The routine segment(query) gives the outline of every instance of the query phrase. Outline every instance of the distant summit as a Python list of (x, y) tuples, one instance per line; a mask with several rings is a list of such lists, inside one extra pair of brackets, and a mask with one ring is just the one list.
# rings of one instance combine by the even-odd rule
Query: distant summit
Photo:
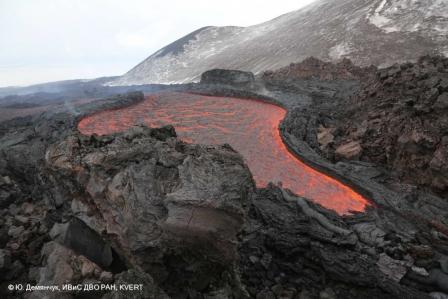
[(448, 55), (448, 1), (442, 0), (423, 1), (411, 0), (319, 0), (302, 9), (286, 14), (267, 22), (249, 27), (205, 27), (191, 33), (156, 52), (124, 75), (112, 81), (111, 85), (127, 85), (153, 83), (165, 84), (198, 81), (202, 72), (216, 68), (235, 69), (257, 73), (283, 67), (311, 56), (328, 61), (335, 61), (345, 58), (351, 59), (356, 65), (363, 66), (373, 65), (380, 66), (388, 66), (397, 62), (414, 61), (419, 57), (426, 54), (439, 54)]

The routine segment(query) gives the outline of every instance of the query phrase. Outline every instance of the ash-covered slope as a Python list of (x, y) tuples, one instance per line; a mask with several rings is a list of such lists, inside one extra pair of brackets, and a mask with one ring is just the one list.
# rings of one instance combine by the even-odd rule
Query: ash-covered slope
[(158, 51), (121, 77), (110, 83), (114, 85), (125, 85), (151, 83), (183, 83), (197, 80), (203, 71), (214, 68), (239, 69), (257, 73), (264, 70), (280, 68), (292, 62), (300, 61), (307, 57), (312, 56), (325, 60), (337, 60), (345, 57), (353, 60), (355, 64), (366, 66), (371, 64), (383, 66), (415, 59), (424, 54), (448, 54), (448, 2), (444, 0), (421, 1), (415, 0), (317, 0), (316, 2), (302, 9), (281, 16), (268, 22), (248, 27), (204, 27), (186, 36)]

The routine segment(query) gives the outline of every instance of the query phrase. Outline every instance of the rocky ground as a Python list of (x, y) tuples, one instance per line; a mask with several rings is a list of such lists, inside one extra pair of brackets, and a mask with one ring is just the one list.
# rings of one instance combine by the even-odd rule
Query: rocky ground
[[(448, 196), (448, 59), (439, 57), (422, 57), (418, 62), (398, 65), (376, 71), (363, 83), (360, 91), (352, 96), (332, 101), (316, 101), (313, 106), (314, 111), (319, 111), (319, 116), (315, 121), (314, 126), (318, 141), (313, 143), (314, 148), (322, 153), (331, 161), (354, 160), (364, 161), (382, 166), (388, 170), (392, 177), (409, 184), (425, 187), (442, 196)], [(295, 111), (297, 120), (302, 112)]]
[[(404, 180), (373, 162), (346, 160), (333, 164), (330, 152), (322, 148), (322, 130), (343, 122), (327, 112), (344, 101), (350, 101), (345, 95), (366, 94), (357, 77), (326, 81), (301, 77), (282, 84), (271, 78), (255, 78), (238, 74), (238, 82), (234, 86), (231, 74), (221, 83), (214, 72), (201, 84), (182, 87), (198, 93), (260, 98), (285, 106), (290, 111), (281, 127), (282, 136), (290, 149), (308, 163), (347, 183), (370, 199), (373, 205), (364, 213), (342, 217), (273, 184), (263, 189), (256, 189), (250, 172), (239, 154), (228, 146), (202, 146), (184, 143), (177, 139), (173, 127), (154, 129), (138, 126), (126, 132), (105, 136), (82, 136), (76, 129), (77, 122), (82, 116), (101, 110), (130, 105), (143, 99), (143, 94), (135, 93), (93, 102), (79, 107), (77, 114), (61, 111), (52, 111), (36, 116), (11, 120), (0, 124), (0, 298), (320, 298), (448, 298), (448, 201)], [(32, 292), (8, 291), (8, 284), (54, 285), (61, 286), (68, 282), (72, 284), (100, 285), (141, 284), (144, 288), (132, 291), (102, 289), (86, 292), (75, 290), (60, 292), (36, 290)]]
[(326, 62), (313, 57), (310, 57), (298, 63), (291, 63), (289, 66), (274, 70), (265, 71), (261, 76), (265, 81), (287, 81), (294, 82), (298, 79), (307, 79), (316, 78), (323, 81), (346, 80), (365, 80), (371, 76), (372, 72), (376, 71), (376, 67), (372, 66), (368, 67), (362, 67), (354, 65), (351, 60), (346, 58), (336, 63)]

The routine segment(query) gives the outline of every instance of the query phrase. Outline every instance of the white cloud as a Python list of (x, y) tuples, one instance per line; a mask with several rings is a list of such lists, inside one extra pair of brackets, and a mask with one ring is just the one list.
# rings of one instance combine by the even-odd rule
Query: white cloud
[[(230, 0), (223, 1), (195, 0), (186, 1), (182, 0), (94, 0), (84, 1), (62, 0), (0, 0), (0, 39), (2, 43), (0, 50), (0, 86), (15, 84), (26, 84), (51, 80), (91, 76), (116, 75), (123, 73), (160, 48), (201, 27), (211, 25), (221, 26), (226, 25), (248, 26), (266, 21), (279, 15), (300, 8), (314, 0), (284, 0), (280, 1)], [(94, 71), (86, 72), (86, 67)]]

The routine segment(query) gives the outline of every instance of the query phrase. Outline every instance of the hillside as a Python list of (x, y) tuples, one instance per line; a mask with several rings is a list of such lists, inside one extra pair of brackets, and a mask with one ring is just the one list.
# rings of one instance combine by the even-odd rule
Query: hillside
[(366, 66), (370, 65), (387, 66), (397, 62), (413, 61), (424, 54), (448, 54), (448, 41), (446, 37), (448, 30), (448, 1), (384, 0), (318, 0), (307, 7), (284, 15), (264, 23), (248, 27), (205, 27), (191, 33), (156, 52), (125, 74), (109, 83), (113, 85), (126, 85), (152, 83), (183, 83), (197, 81), (201, 73), (209, 69), (217, 68), (236, 69), (257, 73), (270, 69), (276, 69), (312, 56), (323, 60), (332, 61), (349, 58), (357, 65)]

